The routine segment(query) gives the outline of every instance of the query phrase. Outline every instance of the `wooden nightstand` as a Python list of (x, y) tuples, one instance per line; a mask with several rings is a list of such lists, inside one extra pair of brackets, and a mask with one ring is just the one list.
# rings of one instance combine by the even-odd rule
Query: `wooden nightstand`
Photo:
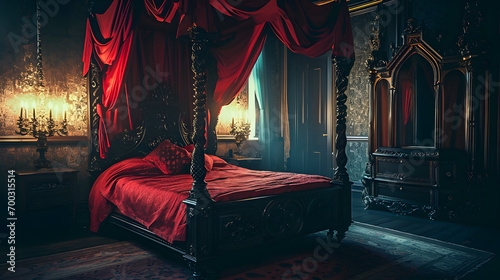
[(60, 223), (60, 216), (69, 216), (66, 214), (71, 214), (72, 221), (75, 221), (77, 178), (78, 171), (70, 168), (41, 168), (43, 169), (21, 170), (16, 170), (17, 192), (16, 196), (17, 200), (16, 214), (17, 212), (20, 221), (25, 220), (24, 224), (28, 226), (39, 224), (45, 225), (53, 222)]
[(261, 169), (261, 164), (262, 158), (239, 157), (231, 157), (233, 158), (226, 157), (222, 157), (227, 163), (241, 167), (250, 169), (259, 170)]

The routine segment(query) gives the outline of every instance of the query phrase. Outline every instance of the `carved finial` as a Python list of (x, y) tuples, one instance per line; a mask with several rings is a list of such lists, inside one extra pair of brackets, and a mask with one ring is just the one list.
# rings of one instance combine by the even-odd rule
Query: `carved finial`
[(88, 11), (91, 16), (94, 12), (93, 11), (94, 5), (94, 1), (90, 1), (90, 4), (88, 10)]
[(416, 24), (416, 19), (412, 17), (410, 17), (407, 22), (407, 26), (404, 30), (404, 33), (407, 34), (411, 34), (420, 33), (421, 31), (420, 27)]
[(380, 51), (381, 45), (381, 38), (382, 34), (380, 30), (380, 16), (377, 14), (373, 23), (371, 23), (371, 28), (372, 34), (370, 37), (370, 46), (371, 52), (368, 58), (365, 63), (368, 70), (372, 70), (376, 67), (381, 67), (387, 64), (387, 62), (385, 59), (385, 55)]

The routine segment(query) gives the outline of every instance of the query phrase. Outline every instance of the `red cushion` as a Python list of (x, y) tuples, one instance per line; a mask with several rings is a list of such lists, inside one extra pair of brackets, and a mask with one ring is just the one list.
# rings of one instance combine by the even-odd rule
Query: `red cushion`
[(169, 140), (165, 140), (154, 150), (144, 158), (146, 160), (150, 162), (155, 164), (164, 174), (181, 174), (190, 163), (191, 159), (190, 153), (185, 149), (173, 144)]
[[(214, 166), (214, 162), (213, 158), (209, 155), (205, 154), (205, 167), (207, 171), (211, 171), (212, 170)], [(194, 151), (194, 145), (192, 144), (185, 146), (184, 149), (191, 153)]]
[(224, 160), (219, 157), (218, 157), (214, 155), (209, 155), (210, 157), (213, 161), (213, 167), (222, 167), (227, 165), (228, 163)]
[(212, 158), (209, 155), (205, 154), (205, 167), (207, 171), (211, 171), (212, 170), (214, 166), (214, 162)]

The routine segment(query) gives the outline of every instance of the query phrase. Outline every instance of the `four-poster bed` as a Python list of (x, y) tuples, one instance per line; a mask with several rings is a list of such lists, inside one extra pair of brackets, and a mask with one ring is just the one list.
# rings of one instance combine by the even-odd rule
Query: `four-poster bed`
[[(195, 278), (206, 272), (211, 262), (221, 255), (267, 242), (328, 229), (329, 238), (335, 233), (340, 242), (351, 223), (350, 184), (346, 168), (345, 106), (347, 81), (354, 57), (349, 17), (345, 1), (333, 1), (320, 7), (305, 0), (282, 2), (273, 0), (253, 1), (152, 1), (115, 0), (104, 14), (91, 14), (88, 21), (84, 55), (84, 73), (89, 75), (89, 95), (92, 148), (89, 167), (94, 185), (89, 203), (92, 214), (91, 229), (95, 231), (104, 219), (157, 242), (182, 254), (194, 271)], [(216, 148), (215, 126), (220, 109), (234, 98), (246, 80), (263, 46), (269, 28), (292, 50), (311, 56), (320, 55), (333, 48), (333, 60), (336, 70), (337, 104), (336, 154), (337, 166), (333, 180), (319, 176), (248, 170), (228, 165), (213, 155)], [(193, 143), (189, 176), (185, 174), (166, 175), (146, 158), (169, 151), (160, 150), (166, 145), (176, 150)], [(163, 218), (177, 230), (168, 234), (161, 230), (166, 225), (158, 223)], [(188, 126), (190, 109), (195, 111), (192, 129)], [(162, 216), (150, 220), (152, 213)], [(207, 161), (212, 161), (213, 167), (207, 168)], [(135, 195), (145, 197), (141, 203)]]

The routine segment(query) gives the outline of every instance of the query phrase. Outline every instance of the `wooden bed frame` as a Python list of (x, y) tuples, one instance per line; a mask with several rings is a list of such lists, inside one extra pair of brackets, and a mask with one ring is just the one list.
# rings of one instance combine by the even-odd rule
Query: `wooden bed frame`
[[(265, 243), (329, 229), (327, 237), (332, 238), (335, 231), (338, 242), (344, 238), (351, 221), (351, 186), (346, 168), (347, 158), (345, 153), (346, 139), (345, 135), (346, 95), (347, 80), (353, 61), (338, 57), (332, 58), (336, 68), (337, 102), (336, 153), (337, 167), (330, 188), (287, 193), (226, 202), (214, 202), (207, 191), (205, 179), (206, 171), (204, 167), (205, 123), (207, 51), (208, 35), (204, 30), (194, 27), (190, 30), (192, 46), (192, 67), (194, 74), (194, 94), (195, 102), (193, 128), (194, 132), (190, 133), (189, 126), (183, 123), (184, 116), (179, 113), (174, 99), (167, 85), (163, 84), (151, 92), (149, 97), (141, 105), (143, 113), (142, 124), (133, 130), (124, 132), (112, 142), (106, 159), (100, 159), (98, 139), (99, 116), (97, 112), (97, 104), (101, 103), (102, 87), (100, 70), (96, 64), (92, 63), (92, 69), (89, 73), (89, 120), (91, 124), (92, 145), (89, 162), (89, 170), (93, 182), (97, 176), (114, 163), (133, 157), (146, 155), (165, 139), (181, 145), (194, 143), (191, 171), (193, 186), (188, 199), (184, 200), (186, 207), (186, 220), (187, 224), (186, 241), (173, 244), (160, 238), (140, 224), (118, 213), (113, 213), (107, 221), (158, 243), (183, 255), (193, 273), (193, 279), (202, 279), (211, 275), (212, 262), (222, 255)], [(208, 138), (215, 139), (215, 124), (211, 123), (209, 127)]]

